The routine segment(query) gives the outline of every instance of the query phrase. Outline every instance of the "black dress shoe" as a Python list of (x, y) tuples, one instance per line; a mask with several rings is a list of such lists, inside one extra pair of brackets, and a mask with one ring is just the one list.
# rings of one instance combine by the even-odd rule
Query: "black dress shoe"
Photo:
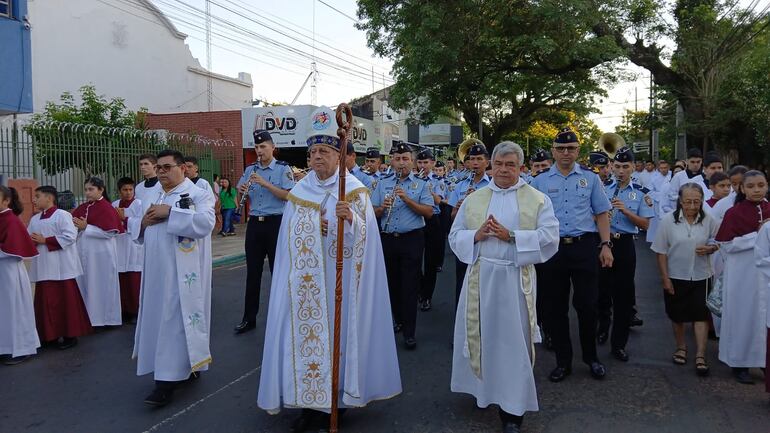
[(426, 312), (432, 309), (431, 301), (430, 299), (426, 299), (422, 301), (420, 308), (421, 311)]
[(625, 349), (613, 349), (611, 352), (612, 356), (618, 360), (623, 362), (627, 362), (629, 360), (629, 356)]
[(12, 357), (8, 358), (3, 361), (4, 365), (12, 366), (13, 365), (17, 365), (31, 358), (31, 355), (23, 355), (25, 356)]
[(589, 364), (591, 376), (595, 379), (603, 379), (606, 375), (606, 369), (604, 365), (598, 361), (594, 361)]
[(733, 368), (733, 373), (735, 378), (738, 382), (742, 384), (752, 385), (756, 382), (750, 376), (748, 368)]
[(599, 331), (597, 334), (597, 344), (602, 345), (606, 343), (609, 337), (609, 335), (607, 331)]
[(634, 314), (629, 324), (629, 326), (634, 327), (639, 327), (643, 326), (644, 322), (641, 318), (639, 318), (637, 314)]
[(245, 320), (244, 320), (234, 328), (235, 335), (236, 334), (241, 334), (247, 332), (256, 328), (256, 323)]
[(65, 350), (73, 347), (77, 345), (79, 340), (75, 337), (70, 338), (64, 337), (61, 342), (57, 345), (58, 349), (63, 350)]
[(160, 407), (164, 406), (168, 404), (172, 401), (175, 385), (173, 382), (158, 382), (155, 388), (152, 393), (145, 398), (144, 403), (151, 406)]
[(567, 376), (571, 374), (571, 368), (565, 367), (557, 367), (550, 373), (549, 378), (550, 381), (556, 383), (563, 381)]
[(520, 426), (517, 424), (513, 422), (505, 422), (507, 423), (503, 423), (502, 429), (502, 433), (520, 433)]
[(413, 350), (416, 348), (417, 344), (415, 337), (406, 337), (404, 343), (406, 349), (409, 350)]
[(394, 324), (393, 329), (395, 334), (400, 333), (402, 329), (402, 325), (400, 324)]
[(316, 429), (321, 427), (321, 423), (320, 416), (322, 413), (314, 410), (306, 409), (302, 409), (302, 413), (292, 424), (290, 428), (290, 432), (295, 433), (299, 433), (307, 431), (312, 429)]

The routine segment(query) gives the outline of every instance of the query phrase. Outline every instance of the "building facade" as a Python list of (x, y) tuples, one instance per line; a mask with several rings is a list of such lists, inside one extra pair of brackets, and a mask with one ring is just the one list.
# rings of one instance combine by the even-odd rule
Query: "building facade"
[(0, 115), (27, 113), (33, 111), (32, 69), (30, 27), (28, 20), (27, 0), (0, 0)]

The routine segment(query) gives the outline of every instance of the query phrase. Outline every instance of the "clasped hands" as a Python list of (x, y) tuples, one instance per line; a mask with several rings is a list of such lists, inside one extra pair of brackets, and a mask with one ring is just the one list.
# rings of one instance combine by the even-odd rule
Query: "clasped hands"
[[(349, 203), (342, 201), (338, 201), (335, 208), (335, 216), (338, 218), (342, 218), (349, 223), (353, 223), (353, 213), (350, 207)], [(321, 209), (321, 231), (323, 236), (328, 236), (328, 219), (324, 218), (326, 213), (326, 209)]]
[(170, 214), (171, 206), (166, 204), (152, 204), (148, 209), (142, 219), (142, 226), (145, 227), (154, 225), (160, 223), (164, 221), (168, 218)]
[(478, 242), (483, 241), (491, 237), (495, 237), (502, 241), (506, 242), (510, 241), (510, 237), (509, 230), (496, 220), (493, 215), (489, 215), (485, 221), (477, 231), (474, 236), (474, 242)]

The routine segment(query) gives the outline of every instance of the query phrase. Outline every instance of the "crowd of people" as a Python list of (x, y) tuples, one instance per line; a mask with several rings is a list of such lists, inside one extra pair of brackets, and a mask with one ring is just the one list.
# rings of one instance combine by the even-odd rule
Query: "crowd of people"
[[(636, 310), (636, 252), (646, 239), (657, 259), (665, 311), (673, 326), (671, 363), (684, 366), (690, 361), (685, 332), (691, 322), (695, 336), (694, 373), (706, 377), (710, 369), (706, 350), (711, 332), (719, 341), (719, 360), (732, 368), (738, 383), (754, 383), (751, 369), (766, 367), (770, 337), (770, 235), (767, 175), (737, 164), (726, 170), (719, 154), (691, 149), (684, 161), (641, 161), (625, 146), (613, 154), (593, 151), (585, 166), (577, 162), (581, 144), (576, 133), (567, 127), (557, 134), (550, 149), (532, 151), (528, 167), (521, 147), (511, 142), (498, 143), (490, 156), (482, 141), (469, 140), (462, 160), (438, 160), (430, 149), (395, 143), (387, 165), (377, 149), (367, 149), (364, 166), (359, 168), (353, 146), (338, 137), (333, 112), (324, 106), (313, 114), (314, 133), (308, 141), (308, 170), (297, 177), (289, 165), (274, 158), (275, 146), (269, 131), (254, 131), (256, 163), (249, 166), (236, 184), (218, 176), (211, 185), (199, 175), (197, 159), (172, 150), (138, 157), (142, 181), (124, 177), (116, 182), (117, 200), (110, 202), (104, 180), (90, 176), (84, 183), (85, 202), (70, 212), (57, 208), (57, 189), (42, 185), (35, 190), (35, 214), (26, 227), (17, 216), (22, 211), (16, 190), (0, 185), (0, 277), (9, 283), (0, 290), (0, 351), (7, 365), (19, 364), (35, 354), (41, 343), (67, 350), (96, 328), (136, 323), (134, 350), (138, 375), (154, 374), (155, 386), (144, 402), (157, 406), (169, 404), (179, 383), (196, 380), (212, 361), (209, 346), (211, 314), (211, 239), (218, 201), (222, 220), (221, 237), (234, 234), (242, 203), (248, 203), (245, 238), (247, 269), (243, 317), (234, 330), (238, 335), (256, 329), (264, 261), (268, 260), (271, 284), (257, 406), (273, 414), (285, 407), (304, 409), (291, 428), (298, 433), (328, 426), (332, 399), (339, 398), (341, 412), (401, 393), (395, 334), (407, 350), (417, 350), (420, 312), (428, 314), (448, 244), (456, 259), (456, 308), (450, 389), (475, 396), (478, 407), (499, 406), (503, 433), (518, 432), (526, 412), (539, 410), (533, 364), (537, 342), (554, 352), (555, 365), (547, 379), (561, 383), (573, 373), (573, 348), (570, 336), (569, 303), (576, 310), (581, 359), (592, 377), (601, 380), (607, 373), (597, 348), (609, 342), (609, 355), (624, 363), (633, 355), (628, 330), (643, 323)], [(336, 313), (341, 315), (339, 395), (331, 393), (333, 323)], [(335, 271), (338, 235), (343, 240), (343, 301), (335, 311)], [(346, 149), (346, 195), (338, 196), (340, 151)]]

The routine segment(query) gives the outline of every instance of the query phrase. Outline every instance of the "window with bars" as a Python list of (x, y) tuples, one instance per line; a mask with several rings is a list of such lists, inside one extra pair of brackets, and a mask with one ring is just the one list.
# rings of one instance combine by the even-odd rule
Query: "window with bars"
[(0, 17), (12, 18), (11, 17), (11, 0), (0, 0)]

